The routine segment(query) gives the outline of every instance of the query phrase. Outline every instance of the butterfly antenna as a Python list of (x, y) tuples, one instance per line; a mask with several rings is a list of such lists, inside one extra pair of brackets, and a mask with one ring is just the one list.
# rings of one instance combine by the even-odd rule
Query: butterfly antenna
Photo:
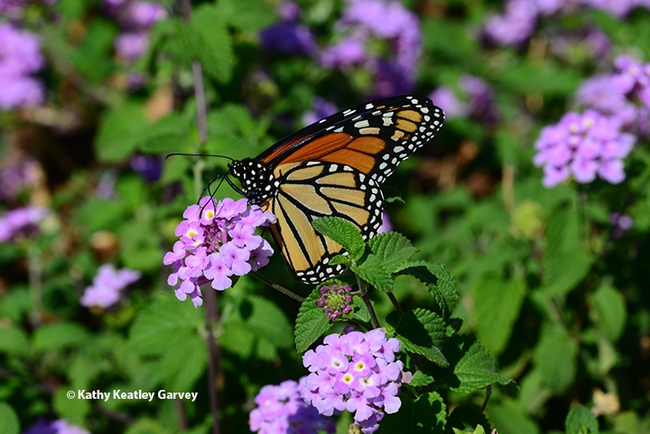
[(167, 155), (166, 154), (165, 159), (167, 159), (173, 156), (182, 156), (203, 157), (212, 157), (223, 158), (227, 159), (231, 161), (234, 161), (234, 159), (230, 157), (224, 155), (216, 154), (191, 153), (171, 153)]

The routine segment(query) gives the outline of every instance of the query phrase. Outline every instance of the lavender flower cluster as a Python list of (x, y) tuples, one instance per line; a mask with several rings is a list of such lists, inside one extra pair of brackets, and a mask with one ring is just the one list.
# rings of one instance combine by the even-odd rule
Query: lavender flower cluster
[(136, 281), (141, 277), (141, 273), (127, 268), (118, 270), (111, 264), (104, 264), (99, 269), (97, 274), (93, 279), (93, 284), (85, 289), (84, 293), (80, 300), (81, 304), (88, 307), (95, 306), (103, 308), (109, 307), (118, 302), (121, 297), (122, 291), (130, 284)]
[(572, 175), (577, 182), (590, 184), (597, 176), (613, 184), (622, 182), (625, 178), (623, 159), (633, 148), (638, 136), (647, 135), (650, 130), (650, 63), (645, 65), (635, 60), (622, 56), (614, 61), (618, 71), (614, 74), (597, 76), (585, 82), (577, 93), (577, 101), (582, 105), (589, 107), (583, 114), (572, 112), (565, 115), (558, 124), (545, 127), (535, 145), (538, 152), (532, 161), (538, 166), (544, 166), (543, 184), (547, 187), (555, 186)]
[(504, 13), (499, 15), (495, 14), (488, 16), (484, 24), (483, 31), (487, 39), (498, 45), (517, 47), (530, 38), (534, 31), (539, 18), (561, 12), (566, 13), (577, 11), (581, 5), (604, 11), (616, 17), (623, 17), (630, 13), (634, 7), (644, 7), (650, 9), (650, 1), (646, 0), (571, 0), (567, 1), (557, 0), (509, 0), (506, 4)]
[(50, 213), (49, 209), (35, 206), (28, 206), (26, 207), (18, 208), (5, 212), (0, 218), (0, 242), (5, 242), (16, 241), (24, 237), (33, 235), (38, 232), (38, 224), (46, 218)]
[(323, 432), (330, 434), (335, 432), (335, 425), (333, 419), (321, 416), (314, 407), (305, 403), (300, 395), (300, 391), (304, 386), (304, 378), (298, 383), (292, 380), (285, 381), (278, 385), (267, 385), (262, 388), (254, 400), (257, 405), (250, 413), (249, 424), (251, 431), (261, 434), (301, 434)]
[(136, 0), (104, 0), (104, 5), (109, 15), (113, 16), (125, 31), (115, 41), (114, 46), (116, 54), (122, 59), (128, 63), (135, 61), (143, 55), (149, 44), (149, 32), (155, 23), (167, 17), (167, 11), (163, 5), (155, 2), (151, 2)]
[(630, 152), (636, 140), (634, 135), (621, 132), (621, 122), (616, 118), (608, 118), (593, 110), (588, 110), (583, 114), (571, 112), (566, 114), (557, 125), (546, 126), (543, 130), (535, 146), (538, 151), (533, 161), (536, 166), (544, 166), (543, 185), (547, 187), (555, 186), (572, 175), (578, 183), (590, 183), (598, 176), (607, 181), (614, 184), (619, 183), (625, 178), (622, 159)]
[(90, 434), (88, 431), (70, 423), (65, 419), (60, 419), (55, 421), (49, 422), (43, 419), (39, 419), (35, 424), (31, 426), (21, 434)]
[(376, 329), (365, 333), (354, 331), (341, 335), (333, 334), (326, 337), (323, 345), (318, 346), (315, 351), (310, 349), (303, 357), (303, 365), (309, 369), (310, 373), (305, 379), (301, 393), (304, 400), (317, 408), (320, 414), (331, 417), (335, 410), (340, 411), (347, 410), (354, 413), (355, 424), (360, 427), (365, 434), (374, 433), (379, 427), (378, 423), (384, 418), (384, 412), (391, 414), (397, 412), (402, 404), (398, 396), (402, 382), (409, 382), (412, 375), (402, 372), (404, 365), (395, 358), (395, 354), (400, 348), (400, 342), (396, 338), (386, 339), (385, 330)]
[[(335, 44), (324, 49), (320, 56), (320, 63), (327, 68), (337, 68), (344, 71), (354, 66), (363, 66), (373, 73), (375, 85), (374, 94), (381, 97), (410, 92), (415, 82), (417, 65), (422, 53), (422, 45), (419, 21), (416, 15), (405, 8), (401, 2), (392, 0), (347, 0), (347, 7), (342, 17), (335, 25), (337, 33), (346, 35)], [(389, 53), (373, 52), (372, 47), (377, 45), (376, 40), (386, 41), (390, 46)]]
[(7, 111), (19, 107), (40, 105), (45, 99), (45, 90), (43, 84), (40, 80), (32, 76), (44, 66), (44, 60), (38, 38), (33, 34), (25, 30), (21, 30), (12, 24), (5, 22), (0, 24), (0, 83), (0, 110)]
[(184, 220), (176, 227), (175, 234), (181, 238), (173, 245), (173, 250), (165, 255), (163, 261), (164, 265), (172, 265), (174, 269), (168, 279), (169, 285), (174, 287), (177, 298), (182, 301), (189, 296), (196, 307), (202, 305), (200, 286), (208, 282), (217, 290), (224, 290), (232, 286), (231, 276), (242, 276), (252, 271), (256, 271), (267, 264), (273, 251), (269, 243), (260, 236), (254, 234), (256, 228), (267, 225), (275, 221), (275, 217), (271, 213), (262, 211), (256, 204), (249, 207), (246, 199), (235, 200), (228, 198), (218, 202), (211, 197), (203, 197), (198, 204), (189, 206), (183, 214)]

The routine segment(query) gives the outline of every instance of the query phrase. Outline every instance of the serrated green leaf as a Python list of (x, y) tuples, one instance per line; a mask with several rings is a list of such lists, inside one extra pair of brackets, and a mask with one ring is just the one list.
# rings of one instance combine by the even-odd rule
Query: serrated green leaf
[(416, 371), (413, 375), (412, 379), (409, 383), (410, 386), (415, 387), (420, 387), (429, 385), (434, 382), (434, 378), (431, 376), (426, 374), (421, 371)]
[(220, 0), (218, 3), (218, 11), (227, 25), (234, 27), (241, 30), (256, 32), (261, 30), (272, 24), (275, 19), (275, 14), (268, 2), (261, 0)]
[(418, 251), (406, 237), (396, 232), (386, 232), (378, 235), (369, 240), (368, 245), (373, 253), (378, 257), (386, 271), (390, 273), (394, 273), (406, 267), (409, 258)]
[(289, 348), (292, 343), (292, 328), (283, 311), (273, 303), (261, 297), (255, 296), (247, 296), (239, 305), (237, 310), (232, 313), (223, 324), (223, 331), (220, 337), (220, 342), (224, 347), (237, 352), (240, 341), (232, 339), (231, 332), (239, 334), (244, 332), (249, 335), (257, 357), (267, 361), (277, 357), (277, 350)]
[(400, 397), (402, 401), (401, 407), (397, 413), (393, 414), (387, 414), (380, 424), (379, 434), (391, 434), (395, 433), (406, 434), (417, 434), (424, 433), (443, 434), (447, 416), (446, 406), (441, 396), (435, 392), (430, 392), (420, 395), (415, 401), (411, 396), (404, 394)]
[(14, 327), (6, 327), (0, 326), (0, 352), (12, 355), (24, 355), (28, 353), (30, 349), (29, 340), (27, 334), (22, 329)]
[(615, 342), (620, 338), (624, 330), (627, 315), (626, 304), (622, 295), (615, 289), (610, 286), (600, 286), (593, 294), (590, 298), (593, 308), (590, 313), (593, 321), (600, 332), (610, 341)]
[(567, 416), (565, 423), (566, 434), (599, 434), (599, 426), (598, 421), (592, 412), (586, 407), (582, 405), (578, 405), (573, 407), (572, 407)]
[(88, 339), (89, 334), (87, 330), (81, 326), (75, 323), (66, 322), (43, 325), (35, 331), (33, 338), (33, 346), (36, 351), (55, 351), (70, 347), (75, 347), (84, 345)]
[(160, 373), (163, 379), (163, 383), (168, 390), (175, 391), (186, 391), (193, 390), (193, 386), (204, 372), (206, 368), (208, 356), (207, 349), (207, 344), (198, 333), (178, 333), (173, 335), (168, 335), (168, 349), (163, 354), (159, 365)]
[(410, 352), (423, 355), (429, 360), (442, 367), (447, 367), (449, 364), (442, 352), (440, 348), (446, 336), (446, 332), (447, 326), (443, 318), (433, 312), (419, 308), (412, 311), (405, 312), (401, 320), (396, 313), (389, 315), (386, 319), (389, 324), (395, 328), (396, 338), (400, 340), (403, 349)]
[(381, 261), (373, 254), (370, 254), (362, 264), (358, 266), (354, 265), (350, 266), (350, 270), (359, 276), (363, 280), (375, 288), (388, 293), (393, 291), (393, 279), (391, 273), (386, 270), (382, 265)]
[(343, 218), (330, 216), (315, 219), (311, 225), (320, 233), (338, 243), (347, 251), (352, 259), (356, 261), (361, 258), (365, 250), (365, 244), (359, 230), (351, 223)]
[(440, 264), (432, 264), (425, 261), (416, 261), (411, 263), (406, 267), (399, 271), (399, 274), (407, 274), (415, 277), (426, 285), (428, 290), (433, 296), (438, 306), (443, 317), (448, 317), (451, 313), (460, 299), (460, 295), (454, 278), (444, 265)]
[(506, 378), (497, 373), (495, 361), (488, 351), (478, 342), (474, 342), (467, 350), (463, 356), (456, 364), (454, 368), (454, 374), (461, 383), (456, 387), (451, 387), (452, 390), (469, 393), (482, 389), (490, 384), (497, 383), (505, 386), (514, 383), (513, 380)]
[(594, 260), (593, 255), (588, 254), (582, 247), (578, 246), (569, 250), (547, 255), (543, 261), (543, 269), (544, 273), (543, 290), (546, 294), (554, 296), (564, 296), (574, 288), (577, 284), (583, 280), (591, 268)]
[(535, 363), (536, 368), (540, 370), (543, 383), (548, 386), (555, 395), (561, 395), (572, 385), (576, 375), (578, 347), (565, 330), (558, 326), (550, 326), (543, 329), (542, 333), (537, 345), (534, 350), (532, 358)]
[(218, 7), (216, 5), (202, 4), (193, 11), (190, 23), (190, 28), (196, 32), (200, 40), (199, 44), (200, 48), (197, 52), (193, 53), (202, 65), (205, 72), (214, 79), (222, 83), (226, 83), (231, 79), (235, 60), (233, 54), (231, 36), (227, 29)]
[(2, 430), (3, 434), (18, 434), (20, 431), (20, 423), (18, 418), (13, 408), (6, 403), (0, 401), (0, 425), (2, 426)]
[(484, 346), (494, 354), (500, 354), (503, 350), (509, 339), (515, 322), (519, 315), (519, 311), (526, 292), (525, 284), (516, 278), (505, 281), (499, 278), (491, 276), (485, 276), (477, 281), (472, 292), (477, 335)]
[(320, 296), (320, 290), (317, 288), (308, 296), (299, 309), (294, 333), (296, 350), (300, 353), (304, 352), (331, 327), (331, 323), (323, 309), (317, 306), (316, 301)]
[(118, 162), (123, 160), (130, 156), (136, 149), (142, 138), (143, 125), (148, 125), (142, 107), (138, 104), (132, 103), (128, 103), (107, 113), (102, 120), (94, 144), (95, 152), (99, 161), (110, 162)]

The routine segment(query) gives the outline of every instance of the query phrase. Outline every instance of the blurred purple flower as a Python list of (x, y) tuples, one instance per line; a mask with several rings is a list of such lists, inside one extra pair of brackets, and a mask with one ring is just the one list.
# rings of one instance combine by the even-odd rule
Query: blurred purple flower
[(59, 420), (52, 422), (52, 427), (56, 430), (56, 434), (91, 434), (86, 430), (81, 428), (75, 425), (70, 424), (67, 420), (63, 419), (59, 419)]
[(130, 159), (130, 164), (132, 169), (137, 172), (149, 183), (157, 181), (160, 177), (162, 170), (162, 165), (159, 157), (150, 155), (133, 155)]
[(0, 200), (8, 202), (14, 199), (25, 189), (32, 188), (37, 184), (39, 176), (38, 172), (39, 168), (38, 162), (32, 157), (27, 157), (17, 161), (13, 161), (5, 165), (0, 171)]
[(303, 434), (321, 432), (331, 434), (335, 432), (335, 425), (332, 419), (321, 416), (315, 408), (304, 402), (300, 395), (300, 391), (304, 384), (304, 378), (298, 383), (292, 380), (287, 380), (278, 385), (267, 385), (263, 387), (255, 398), (256, 407), (250, 412), (249, 425), (251, 431), (260, 434)]
[(129, 23), (133, 28), (142, 29), (150, 29), (155, 23), (164, 19), (167, 17), (167, 12), (164, 6), (160, 3), (140, 1), (135, 0), (127, 4), (126, 16), (128, 17)]
[(621, 18), (627, 15), (639, 2), (636, 0), (581, 0), (582, 4), (604, 11), (611, 15), (616, 17)]
[(302, 12), (300, 7), (297, 3), (290, 1), (283, 1), (278, 4), (276, 8), (278, 15), (282, 21), (289, 22), (296, 22), (300, 17)]
[(383, 329), (376, 329), (365, 333), (354, 331), (341, 335), (333, 334), (324, 338), (324, 344), (306, 352), (303, 357), (303, 364), (311, 372), (305, 379), (301, 392), (303, 399), (317, 408), (320, 414), (330, 416), (336, 411), (347, 410), (354, 413), (355, 425), (359, 426), (365, 434), (374, 433), (379, 427), (378, 422), (382, 420), (385, 413), (392, 414), (399, 410), (401, 402), (398, 396), (400, 387), (403, 382), (408, 383), (411, 378), (411, 374), (402, 372), (404, 365), (394, 355), (400, 350), (400, 343), (396, 338), (387, 339)]
[(616, 212), (610, 214), (610, 222), (612, 226), (612, 238), (617, 239), (621, 238), (625, 233), (632, 229), (634, 222), (632, 218), (629, 215)]
[(32, 425), (25, 431), (21, 434), (57, 434), (57, 430), (52, 426), (52, 422), (49, 422), (42, 418), (39, 418), (36, 423)]
[(599, 59), (605, 57), (610, 52), (612, 44), (608, 36), (602, 30), (595, 28), (588, 28), (578, 31), (568, 32), (564, 29), (560, 32), (549, 35), (549, 48), (556, 55), (569, 61), (574, 61), (577, 57), (582, 60), (584, 56), (576, 56), (576, 53), (585, 53), (590, 59)]
[(56, 2), (56, 0), (43, 0), (39, 1), (37, 0), (0, 0), (0, 15), (10, 19), (11, 20), (16, 21), (20, 20), (23, 16), (24, 9), (28, 3), (41, 3), (50, 6)]
[(344, 314), (350, 313), (352, 309), (352, 297), (350, 296), (351, 288), (349, 285), (345, 285), (341, 286), (333, 283), (331, 286), (323, 286), (320, 288), (321, 296), (316, 302), (318, 306), (322, 308), (330, 320), (334, 320)]
[(115, 51), (118, 56), (128, 62), (133, 62), (142, 56), (147, 49), (149, 44), (149, 33), (146, 31), (139, 31), (137, 32), (132, 32), (124, 33), (118, 36), (115, 41), (114, 44)]
[[(371, 71), (376, 87), (373, 91), (374, 96), (380, 97), (411, 91), (415, 81), (416, 69), (422, 50), (421, 32), (417, 16), (408, 10), (399, 1), (383, 0), (347, 0), (347, 7), (343, 15), (336, 23), (337, 33), (343, 35), (335, 44), (324, 48), (320, 56), (320, 63), (327, 68), (338, 68), (346, 71), (352, 67), (363, 67)], [(387, 53), (377, 50), (378, 40), (388, 47)]]
[(265, 54), (310, 55), (315, 51), (315, 44), (313, 36), (311, 32), (307, 27), (297, 23), (291, 22), (281, 22), (265, 29), (260, 32), (260, 39), (262, 50)]
[(470, 112), (470, 109), (467, 103), (459, 99), (453, 89), (447, 86), (440, 86), (428, 95), (429, 99), (436, 105), (443, 109), (447, 119), (460, 118), (464, 118), (468, 116)]
[(517, 47), (527, 41), (533, 33), (535, 29), (539, 10), (534, 2), (529, 0), (509, 0), (505, 7), (505, 11), (503, 15), (489, 15), (484, 24), (484, 33), (488, 40), (498, 45)]
[(307, 112), (303, 115), (302, 122), (304, 126), (310, 125), (335, 113), (339, 111), (335, 104), (332, 103), (319, 96), (315, 96), (313, 102), (313, 109)]
[(275, 217), (271, 213), (263, 212), (259, 206), (253, 204), (249, 209), (247, 199), (235, 200), (228, 198), (218, 202), (211, 197), (203, 197), (198, 204), (189, 206), (183, 214), (184, 220), (176, 227), (175, 234), (180, 238), (174, 245), (172, 251), (164, 255), (163, 264), (172, 265), (174, 272), (168, 277), (168, 284), (174, 287), (177, 298), (182, 301), (189, 296), (196, 307), (202, 304), (200, 286), (209, 282), (214, 289), (221, 291), (232, 286), (232, 276), (240, 276), (259, 269), (269, 263), (268, 259), (273, 252), (271, 246), (261, 236), (253, 235), (256, 228), (275, 221)]
[(578, 183), (591, 183), (597, 176), (613, 184), (620, 183), (625, 177), (622, 160), (632, 149), (636, 140), (634, 135), (620, 132), (621, 124), (619, 119), (606, 117), (593, 110), (586, 110), (584, 114), (568, 113), (561, 119), (559, 124), (550, 126), (544, 128), (535, 146), (538, 151), (533, 161), (536, 166), (544, 166), (544, 175), (543, 184), (547, 187), (552, 187), (566, 179), (572, 174)]
[(123, 289), (130, 284), (136, 281), (141, 277), (141, 273), (127, 268), (118, 270), (111, 264), (104, 264), (99, 268), (97, 273), (93, 279), (93, 284), (85, 289), (84, 293), (80, 300), (80, 304), (87, 307), (98, 306), (102, 308), (106, 308), (111, 306), (119, 301)]
[(382, 224), (379, 230), (378, 229), (378, 233), (382, 233), (391, 232), (393, 229), (388, 213), (384, 211), (382, 214)]
[(0, 242), (5, 242), (16, 241), (24, 237), (35, 236), (38, 232), (38, 224), (46, 218), (50, 213), (49, 209), (33, 206), (29, 206), (21, 208), (17, 208), (13, 210), (5, 212), (0, 218)]
[(103, 172), (97, 185), (95, 188), (95, 192), (97, 196), (103, 199), (112, 199), (115, 195), (115, 185), (117, 181), (117, 174), (115, 169), (108, 169)]
[(31, 106), (41, 104), (46, 96), (42, 83), (29, 75), (37, 71), (43, 67), (44, 61), (40, 48), (40, 44), (36, 36), (26, 31), (20, 30), (8, 23), (0, 23), (0, 83), (0, 110), (9, 110), (22, 106)]
[(650, 108), (650, 63), (644, 64), (629, 57), (625, 56), (619, 56), (615, 61), (615, 65), (618, 70), (613, 79), (613, 83), (617, 90), (633, 101), (639, 101), (645, 108)]

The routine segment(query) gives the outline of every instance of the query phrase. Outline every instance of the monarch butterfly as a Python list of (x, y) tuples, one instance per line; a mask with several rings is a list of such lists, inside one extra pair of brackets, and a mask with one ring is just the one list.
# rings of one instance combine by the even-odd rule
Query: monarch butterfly
[(342, 264), (330, 265), (330, 260), (342, 252), (342, 246), (315, 231), (310, 223), (315, 219), (324, 216), (336, 216), (347, 220), (358, 228), (364, 240), (374, 236), (381, 227), (383, 196), (380, 186), (393, 172), (397, 165), (430, 140), (441, 127), (445, 114), (428, 99), (411, 96), (399, 96), (367, 103), (327, 117), (281, 140), (257, 157), (229, 163), (229, 172), (240, 181), (242, 193), (250, 202), (275, 215), (278, 221), (271, 226), (271, 231), (289, 268), (297, 279), (307, 284), (317, 284), (341, 273), (345, 269)]

